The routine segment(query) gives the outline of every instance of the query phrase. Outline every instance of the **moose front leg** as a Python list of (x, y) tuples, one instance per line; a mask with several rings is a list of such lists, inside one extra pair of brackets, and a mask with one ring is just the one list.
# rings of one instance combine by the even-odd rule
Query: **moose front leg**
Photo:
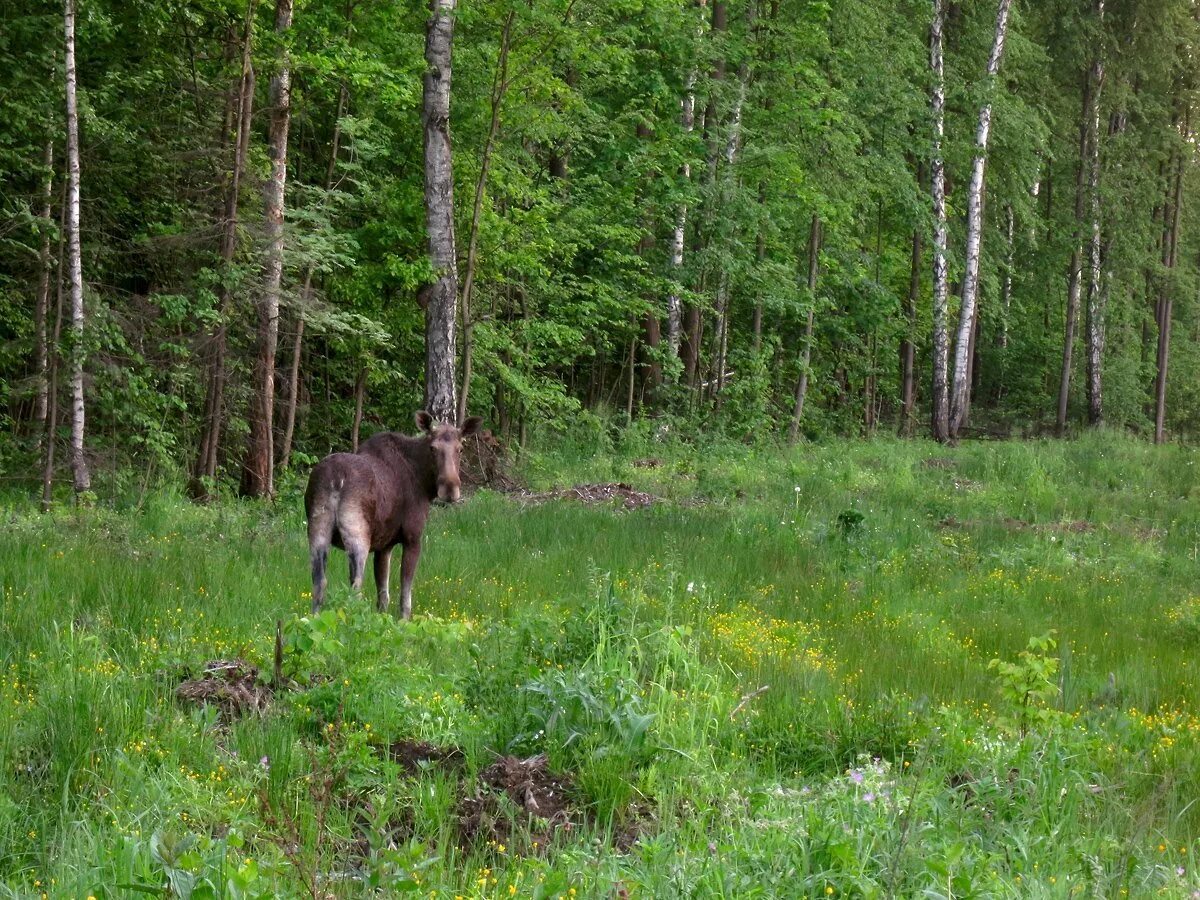
[(401, 564), (402, 574), (402, 615), (405, 620), (411, 619), (412, 603), (412, 586), (420, 555), (421, 549), (420, 538), (405, 545), (403, 551)]
[(386, 613), (388, 609), (390, 600), (389, 591), (390, 567), (392, 548), (383, 549), (374, 552), (374, 574), (377, 591), (377, 610), (381, 613)]

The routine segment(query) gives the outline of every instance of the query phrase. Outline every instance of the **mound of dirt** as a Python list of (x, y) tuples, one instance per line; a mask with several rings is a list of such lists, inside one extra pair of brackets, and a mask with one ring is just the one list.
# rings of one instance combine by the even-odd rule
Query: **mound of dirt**
[(442, 747), (423, 741), (401, 740), (392, 743), (388, 748), (388, 757), (397, 763), (410, 775), (415, 775), (430, 768), (438, 768), (455, 771), (461, 770), (465, 763), (465, 755), (459, 747)]
[(176, 687), (176, 696), (181, 702), (202, 705), (213, 705), (217, 707), (223, 720), (227, 723), (251, 713), (260, 714), (268, 708), (272, 698), (270, 686), (260, 683), (258, 668), (243, 659), (216, 660), (206, 663), (200, 677), (186, 679)]
[[(554, 773), (549, 769), (547, 757), (543, 754), (523, 759), (513, 756), (502, 757), (480, 773), (476, 794), (461, 799), (457, 808), (459, 836), (464, 849), (481, 841), (510, 845), (519, 840), (540, 848), (546, 847), (559, 829), (570, 830), (578, 824), (581, 815), (573, 802), (573, 784), (569, 776)], [(505, 795), (522, 813), (513, 814), (509, 805), (502, 802)]]
[(488, 487), (498, 491), (509, 492), (519, 490), (520, 486), (510, 475), (508, 469), (508, 456), (502, 443), (491, 430), (485, 429), (463, 440), (460, 472), (465, 487)]
[(582, 484), (571, 487), (542, 492), (519, 491), (516, 496), (523, 501), (530, 503), (541, 503), (553, 500), (567, 499), (592, 504), (619, 502), (624, 509), (630, 510), (648, 507), (662, 499), (651, 494), (634, 489), (631, 485), (623, 483), (597, 483), (595, 484)]

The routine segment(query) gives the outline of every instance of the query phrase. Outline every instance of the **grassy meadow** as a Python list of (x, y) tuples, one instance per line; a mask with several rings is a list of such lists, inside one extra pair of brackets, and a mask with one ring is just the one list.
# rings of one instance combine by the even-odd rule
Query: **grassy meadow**
[[(97, 897), (774, 897), (1200, 897), (1200, 475), (1190, 448), (1148, 446), (1107, 435), (1066, 443), (976, 443), (954, 449), (888, 440), (752, 450), (640, 445), (593, 459), (565, 452), (528, 455), (519, 473), (533, 487), (621, 481), (664, 498), (645, 510), (563, 500), (535, 503), (487, 491), (431, 516), (410, 624), (374, 613), (371, 578), (364, 598), (349, 596), (342, 554), (335, 552), (327, 611), (311, 619), (300, 484), (288, 484), (275, 507), (232, 501), (199, 508), (169, 493), (150, 494), (137, 508), (58, 509), (45, 517), (14, 496), (0, 510), (0, 896)], [(246, 660), (270, 680), (276, 620), (283, 620), (285, 684), (247, 715), (180, 700), (175, 691), (213, 660)], [(557, 808), (531, 787), (497, 780), (497, 757), (553, 774)]]

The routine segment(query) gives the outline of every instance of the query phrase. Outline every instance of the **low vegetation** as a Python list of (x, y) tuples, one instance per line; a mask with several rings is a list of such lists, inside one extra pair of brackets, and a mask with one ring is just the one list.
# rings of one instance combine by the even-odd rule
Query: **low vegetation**
[[(527, 455), (519, 472), (529, 489), (513, 496), (487, 491), (432, 516), (410, 624), (375, 613), (370, 597), (352, 598), (339, 574), (324, 612), (312, 618), (298, 482), (284, 482), (278, 506), (229, 502), (204, 506), (152, 491), (134, 508), (59, 509), (40, 517), (22, 499), (5, 505), (0, 573), (0, 895), (227, 897), (415, 895), (445, 898), (672, 896), (1197, 896), (1200, 889), (1200, 719), (1196, 714), (1200, 488), (1193, 450), (1139, 445), (1110, 435), (1069, 443), (972, 444), (952, 450), (914, 442), (833, 443), (789, 452), (631, 443), (608, 456)], [(604, 484), (630, 484), (644, 501), (630, 506)], [(276, 621), (281, 622), (282, 666), (275, 672)]]

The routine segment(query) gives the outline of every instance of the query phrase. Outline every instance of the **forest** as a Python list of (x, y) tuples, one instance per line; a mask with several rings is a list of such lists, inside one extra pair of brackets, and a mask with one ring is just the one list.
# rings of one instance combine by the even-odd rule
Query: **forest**
[(0, 899), (154, 897), (202, 900), (424, 896), (439, 900), (803, 897), (1200, 898), (1200, 465), (1200, 217), (1196, 208), (1199, 0), (0, 0)]
[(1200, 256), (1190, 199), (1196, 182), (1194, 53), (1200, 14), (1193, 0), (844, 0), (512, 0), (411, 2), (252, 0), (70, 0), (64, 4), (6, 3), (0, 17), (0, 407), (0, 466), (15, 483), (59, 480), (87, 493), (94, 472), (114, 491), (128, 478), (186, 480), (194, 494), (271, 495), (276, 470), (308, 462), (373, 430), (406, 427), (422, 404), (446, 420), (481, 414), (505, 445), (525, 445), (531, 433), (597, 442), (627, 426), (756, 441), (897, 433), (948, 442), (971, 436), (1069, 435), (1103, 424), (1160, 441), (1193, 434), (1199, 412), (1200, 323), (1195, 306)]

